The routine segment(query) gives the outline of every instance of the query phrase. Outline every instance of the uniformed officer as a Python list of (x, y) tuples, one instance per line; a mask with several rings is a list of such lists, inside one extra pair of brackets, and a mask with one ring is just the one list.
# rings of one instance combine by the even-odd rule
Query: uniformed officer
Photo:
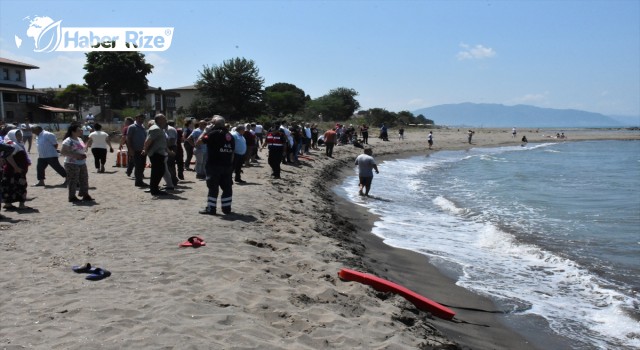
[(269, 164), (272, 169), (272, 177), (276, 179), (280, 179), (280, 168), (283, 157), (283, 155), (286, 151), (287, 145), (287, 138), (283, 131), (275, 124), (269, 131), (266, 138), (262, 148), (268, 147), (269, 150), (268, 161)]
[(214, 116), (213, 121), (213, 128), (197, 141), (207, 146), (206, 181), (208, 189), (207, 205), (205, 209), (199, 212), (200, 214), (211, 215), (215, 215), (219, 189), (222, 190), (220, 205), (223, 213), (227, 214), (231, 213), (232, 195), (232, 179), (233, 161), (235, 144), (233, 137), (225, 127), (225, 119), (220, 116)]

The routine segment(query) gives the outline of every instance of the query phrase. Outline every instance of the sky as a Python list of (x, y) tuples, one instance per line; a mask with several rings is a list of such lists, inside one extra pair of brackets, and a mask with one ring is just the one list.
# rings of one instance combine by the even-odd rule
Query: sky
[[(547, 108), (576, 109), (616, 116), (640, 116), (640, 0), (522, 1), (246, 1), (165, 0), (143, 1), (58, 1), (0, 0), (0, 56), (41, 67), (27, 72), (27, 85), (41, 88), (83, 83), (85, 56), (83, 52), (35, 52), (34, 40), (26, 35), (30, 19), (45, 15), (67, 27), (173, 27), (173, 39), (167, 51), (144, 52), (147, 62), (156, 67), (148, 77), (149, 85), (169, 89), (194, 84), (204, 66), (222, 65), (225, 60), (241, 57), (255, 61), (266, 87), (279, 82), (294, 84), (315, 99), (340, 86), (357, 90), (361, 109), (382, 108), (395, 112), (447, 104), (469, 102), (511, 105), (524, 104)], [(23, 40), (17, 48), (15, 36)]]

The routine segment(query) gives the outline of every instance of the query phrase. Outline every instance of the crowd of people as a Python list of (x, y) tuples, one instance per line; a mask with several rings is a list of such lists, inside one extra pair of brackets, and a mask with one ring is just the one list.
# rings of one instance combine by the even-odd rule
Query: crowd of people
[[(2, 128), (0, 140), (0, 160), (2, 172), (2, 201), (6, 210), (25, 208), (28, 187), (26, 175), (31, 164), (30, 153), (25, 143), (25, 134), (34, 135), (38, 151), (35, 186), (45, 186), (45, 171), (49, 166), (64, 180), (59, 186), (68, 188), (68, 201), (72, 203), (94, 201), (89, 192), (89, 175), (87, 163), (87, 154), (90, 150), (93, 156), (96, 173), (104, 173), (108, 154), (114, 152), (113, 141), (118, 146), (118, 159), (123, 158), (122, 166), (126, 166), (126, 175), (134, 179), (134, 186), (145, 190), (153, 196), (168, 196), (184, 178), (185, 172), (192, 171), (197, 179), (206, 181), (208, 189), (204, 209), (199, 213), (207, 215), (215, 215), (219, 207), (224, 214), (231, 212), (233, 182), (244, 185), (243, 172), (261, 159), (261, 150), (268, 149), (267, 160), (274, 179), (280, 179), (282, 164), (299, 165), (301, 159), (309, 156), (311, 150), (319, 150), (324, 145), (326, 157), (333, 157), (334, 146), (351, 145), (365, 149), (363, 155), (356, 161), (360, 168), (366, 167), (371, 176), (361, 177), (361, 194), (368, 195), (372, 170), (376, 169), (368, 146), (369, 127), (365, 124), (358, 126), (339, 124), (324, 131), (317, 124), (309, 123), (280, 121), (264, 126), (259, 123), (240, 123), (230, 126), (221, 115), (202, 120), (188, 119), (179, 127), (160, 113), (145, 123), (145, 115), (141, 114), (135, 117), (125, 119), (119, 140), (112, 140), (112, 136), (102, 130), (102, 125), (93, 121), (75, 122), (70, 124), (59, 146), (56, 135), (37, 125), (29, 124), (18, 127), (11, 125)], [(379, 138), (388, 140), (387, 127), (382, 123)], [(144, 177), (148, 162), (150, 166), (149, 178)], [(59, 159), (60, 155), (64, 157), (62, 165)], [(398, 136), (404, 137), (403, 129)]]

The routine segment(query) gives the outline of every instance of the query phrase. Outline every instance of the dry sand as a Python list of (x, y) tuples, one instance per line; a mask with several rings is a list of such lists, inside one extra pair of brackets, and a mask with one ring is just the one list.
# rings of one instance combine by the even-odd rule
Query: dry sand
[[(0, 349), (155, 349), (164, 348), (187, 349), (313, 349), (324, 348), (369, 349), (459, 348), (492, 349), (536, 348), (491, 314), (457, 310), (459, 319), (470, 323), (455, 323), (431, 318), (399, 297), (374, 291), (370, 287), (337, 279), (337, 273), (342, 266), (365, 271), (395, 281), (442, 303), (492, 309), (493, 303), (456, 286), (417, 254), (384, 246), (370, 231), (374, 216), (336, 197), (330, 188), (345, 174), (353, 173), (352, 159), (362, 151), (349, 145), (335, 149), (333, 159), (326, 158), (320, 150), (298, 167), (283, 166), (282, 180), (271, 180), (264, 150), (259, 165), (244, 169), (245, 185), (234, 185), (233, 214), (210, 217), (197, 214), (206, 202), (206, 184), (189, 171), (173, 195), (159, 200), (135, 187), (122, 168), (114, 168), (115, 154), (109, 154), (107, 173), (95, 173), (91, 156), (88, 161), (91, 194), (97, 201), (92, 204), (68, 204), (66, 188), (58, 186), (63, 180), (49, 167), (45, 187), (30, 187), (27, 204), (35, 210), (28, 212), (2, 212), (11, 219), (0, 222)], [(531, 142), (557, 140), (523, 129), (514, 141), (508, 129), (478, 130), (471, 146), (466, 141), (466, 130), (434, 130), (435, 150), (518, 143), (524, 133)], [(394, 157), (426, 152), (426, 130), (408, 132), (404, 141), (398, 141), (392, 129), (392, 141), (370, 140), (379, 164), (384, 157)], [(586, 139), (640, 138), (638, 131), (622, 135), (614, 130), (597, 131), (568, 131), (569, 140)], [(110, 278), (89, 282), (70, 268), (87, 262), (112, 271)], [(178, 248), (178, 244), (193, 235), (202, 235), (208, 244), (200, 248)], [(28, 174), (30, 184), (35, 183), (35, 154), (33, 150), (34, 164)]]

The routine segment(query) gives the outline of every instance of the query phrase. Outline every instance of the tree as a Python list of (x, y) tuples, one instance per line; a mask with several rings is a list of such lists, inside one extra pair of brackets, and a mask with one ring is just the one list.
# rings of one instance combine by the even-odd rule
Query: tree
[(400, 124), (405, 125), (416, 123), (416, 117), (411, 112), (407, 111), (402, 111), (397, 113), (396, 114), (397, 120)]
[(304, 108), (306, 101), (305, 92), (301, 89), (292, 84), (286, 83), (277, 83), (266, 88), (264, 92), (264, 102), (270, 114), (276, 117), (292, 114), (293, 115), (300, 111)]
[(222, 65), (210, 67), (205, 65), (196, 84), (200, 94), (207, 98), (211, 99), (217, 113), (227, 116), (230, 120), (244, 118), (255, 118), (262, 112), (263, 108), (262, 99), (264, 79), (259, 76), (259, 71), (253, 60), (248, 60), (244, 58), (236, 58), (224, 61)]
[(329, 92), (329, 96), (338, 99), (341, 103), (339, 108), (336, 112), (339, 120), (345, 120), (349, 118), (353, 115), (356, 110), (360, 108), (360, 103), (354, 98), (359, 94), (353, 89), (346, 88), (341, 86), (340, 88), (334, 89)]
[(379, 126), (384, 123), (386, 126), (391, 127), (395, 126), (397, 118), (396, 114), (388, 111), (386, 109), (378, 108), (368, 109), (368, 114), (366, 118), (368, 121), (369, 125), (375, 126)]
[(72, 104), (74, 105), (74, 108), (81, 112), (82, 106), (86, 104), (90, 97), (91, 93), (88, 87), (84, 85), (70, 84), (62, 91), (57, 94), (55, 100), (57, 106), (67, 108)]
[(87, 72), (84, 77), (87, 86), (95, 96), (100, 89), (110, 97), (112, 108), (118, 109), (124, 106), (125, 100), (123, 93), (130, 93), (136, 95), (140, 98), (144, 97), (148, 88), (148, 81), (146, 76), (152, 72), (153, 65), (146, 63), (144, 54), (137, 52), (121, 52), (99, 51), (93, 51), (86, 54), (87, 62), (83, 67)]
[(218, 113), (213, 99), (206, 97), (201, 96), (198, 94), (193, 100), (188, 108), (188, 111), (190, 115), (199, 119), (204, 119), (209, 118), (215, 114)]
[(417, 117), (416, 115), (416, 120), (418, 124), (435, 124), (435, 122), (433, 120), (429, 119), (427, 119), (424, 115), (420, 114)]
[(311, 101), (307, 105), (306, 116), (308, 117), (313, 116), (314, 117), (322, 114), (324, 120), (345, 120), (351, 117), (356, 110), (360, 108), (359, 102), (354, 98), (359, 94), (353, 89), (341, 87), (330, 91), (329, 93)]

